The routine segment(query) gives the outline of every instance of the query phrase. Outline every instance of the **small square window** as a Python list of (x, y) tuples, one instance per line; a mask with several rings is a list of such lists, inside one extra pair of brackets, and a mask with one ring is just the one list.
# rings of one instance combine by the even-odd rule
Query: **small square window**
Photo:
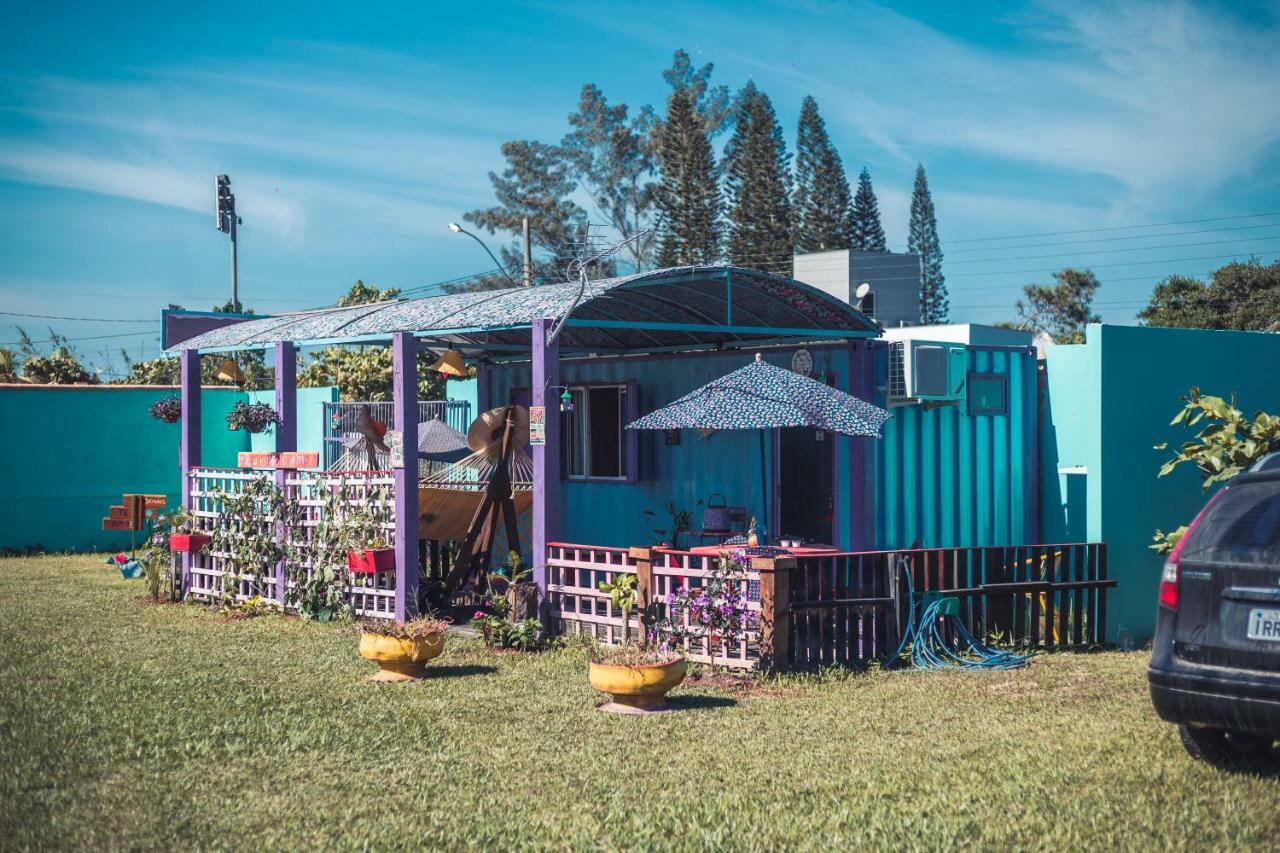
[(1008, 376), (997, 374), (970, 373), (968, 377), (968, 415), (973, 416), (989, 416), (1004, 415), (1008, 413)]

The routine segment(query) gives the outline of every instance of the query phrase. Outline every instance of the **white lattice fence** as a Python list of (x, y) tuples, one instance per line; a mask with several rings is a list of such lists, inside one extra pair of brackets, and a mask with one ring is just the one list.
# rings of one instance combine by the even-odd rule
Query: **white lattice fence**
[[(318, 569), (306, 555), (314, 552), (312, 546), (329, 501), (325, 497), (338, 494), (343, 505), (356, 506), (374, 501), (386, 508), (386, 521), (379, 526), (388, 545), (394, 548), (394, 478), (390, 472), (289, 472), (284, 479), (283, 498), (295, 508), (288, 530), (278, 529), (277, 536), (287, 536), (291, 550), (303, 556), (285, 567), (289, 590), (296, 589), (298, 579), (311, 578)], [(198, 600), (223, 601), (227, 582), (235, 582), (234, 598), (240, 602), (254, 596), (279, 600), (278, 566), (263, 566), (260, 574), (242, 574), (235, 578), (229, 570), (228, 558), (232, 555), (209, 546), (203, 553), (192, 555), (189, 594)], [(213, 531), (222, 510), (219, 493), (234, 494), (242, 492), (247, 484), (259, 478), (274, 480), (274, 473), (236, 469), (200, 468), (192, 470), (191, 511), (203, 533)], [(344, 593), (357, 615), (392, 618), (394, 611), (395, 581), (393, 572), (353, 576), (346, 571), (345, 554), (333, 557), (333, 569), (346, 579)]]
[[(659, 619), (668, 617), (666, 598), (680, 587), (700, 587), (711, 574), (713, 557), (676, 551), (653, 550), (650, 555), (651, 563), (637, 560), (628, 549), (551, 542), (548, 547), (548, 611), (555, 627), (562, 632), (588, 635), (609, 646), (622, 643), (622, 617), (613, 606), (610, 596), (598, 589), (601, 582), (611, 582), (620, 574), (638, 574), (648, 566), (652, 594)], [(689, 660), (744, 669), (755, 669), (759, 663), (759, 630), (748, 631), (736, 642), (727, 645), (688, 624), (686, 614), (683, 627), (686, 635), (684, 650)], [(752, 625), (759, 625), (759, 573), (748, 570), (742, 582)], [(643, 627), (637, 613), (631, 617), (630, 634), (633, 639), (640, 638)]]

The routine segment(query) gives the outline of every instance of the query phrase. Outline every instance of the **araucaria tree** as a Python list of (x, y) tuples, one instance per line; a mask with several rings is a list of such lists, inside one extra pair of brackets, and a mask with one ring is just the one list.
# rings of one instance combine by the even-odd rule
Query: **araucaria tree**
[(725, 149), (725, 169), (728, 223), (727, 255), (731, 263), (786, 274), (790, 273), (792, 255), (791, 186), (789, 160), (782, 131), (769, 98), (750, 81), (737, 96), (733, 133)]
[(662, 267), (710, 263), (719, 259), (721, 198), (716, 178), (715, 159), (703, 120), (696, 111), (694, 90), (688, 86), (677, 88), (668, 100), (666, 118), (656, 130), (657, 156), (661, 177), (657, 200), (662, 225), (657, 262)]
[(908, 252), (919, 255), (921, 275), (920, 294), (921, 324), (938, 324), (948, 322), (949, 301), (942, 271), (942, 254), (938, 237), (935, 211), (923, 166), (918, 164), (914, 185), (910, 214), (908, 241)]
[(796, 251), (807, 252), (850, 248), (854, 244), (855, 223), (848, 182), (841, 159), (831, 143), (815, 99), (807, 95), (803, 101), (798, 124), (795, 166), (795, 188), (792, 207), (795, 220), (794, 244)]
[(869, 171), (864, 167), (860, 172), (857, 189), (853, 203), (851, 248), (869, 251), (883, 252), (888, 249), (880, 218), (877, 199), (873, 189)]

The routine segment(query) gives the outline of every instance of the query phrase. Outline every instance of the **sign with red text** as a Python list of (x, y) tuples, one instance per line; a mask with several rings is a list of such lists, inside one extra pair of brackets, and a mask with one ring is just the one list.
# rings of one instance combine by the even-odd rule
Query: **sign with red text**
[(315, 451), (289, 451), (285, 452), (239, 452), (238, 457), (238, 467), (284, 469), (314, 468), (319, 466), (319, 453)]
[(531, 446), (546, 446), (546, 406), (529, 406), (529, 442)]

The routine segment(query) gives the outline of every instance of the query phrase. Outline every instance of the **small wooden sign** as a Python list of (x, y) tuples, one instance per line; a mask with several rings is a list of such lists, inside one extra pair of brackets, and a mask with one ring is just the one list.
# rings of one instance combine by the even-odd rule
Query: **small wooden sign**
[(292, 451), (288, 452), (239, 452), (238, 457), (238, 467), (285, 469), (314, 468), (319, 466), (319, 453), (315, 451)]
[(546, 446), (546, 406), (529, 406), (529, 445), (534, 446)]
[(135, 530), (130, 520), (126, 519), (115, 519), (107, 517), (102, 519), (102, 530), (107, 531), (131, 531)]
[(151, 510), (156, 509), (164, 509), (167, 504), (167, 495), (157, 494), (143, 495), (145, 509)]
[(389, 467), (393, 470), (401, 469), (405, 467), (404, 458), (404, 451), (403, 434), (398, 430), (387, 430), (382, 439), (389, 449)]

